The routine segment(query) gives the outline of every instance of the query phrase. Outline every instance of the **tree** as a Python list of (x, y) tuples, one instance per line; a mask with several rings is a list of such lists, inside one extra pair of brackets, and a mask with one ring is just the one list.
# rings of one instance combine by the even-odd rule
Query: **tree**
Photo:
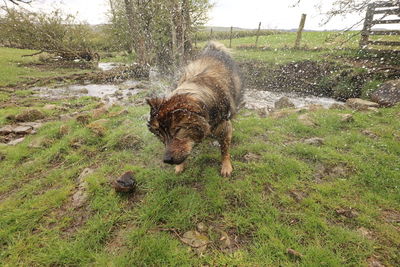
[[(188, 59), (192, 49), (192, 39), (197, 27), (205, 22), (207, 18), (207, 11), (211, 6), (207, 0), (110, 0), (111, 15), (113, 27), (116, 34), (123, 34), (127, 35), (122, 39), (128, 41), (135, 52), (139, 63), (147, 65), (151, 64), (155, 64), (165, 71), (173, 69), (174, 66), (178, 66)], [(124, 12), (120, 12), (122, 8)]]

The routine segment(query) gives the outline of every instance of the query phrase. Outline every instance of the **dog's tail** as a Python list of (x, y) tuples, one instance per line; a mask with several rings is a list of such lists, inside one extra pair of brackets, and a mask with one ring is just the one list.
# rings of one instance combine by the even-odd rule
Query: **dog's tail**
[(225, 53), (229, 55), (233, 54), (232, 53), (231, 50), (227, 48), (224, 44), (214, 41), (209, 41), (204, 49), (204, 52), (211, 51), (220, 51)]

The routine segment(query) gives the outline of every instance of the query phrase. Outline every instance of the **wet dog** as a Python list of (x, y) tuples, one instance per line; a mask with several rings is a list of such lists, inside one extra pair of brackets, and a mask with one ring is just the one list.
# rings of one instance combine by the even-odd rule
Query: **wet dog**
[(205, 137), (210, 136), (216, 138), (220, 144), (222, 159), (221, 176), (228, 177), (232, 172), (232, 166), (229, 152), (233, 131), (231, 120), (237, 111), (242, 97), (241, 81), (237, 67), (228, 50), (222, 44), (215, 42), (209, 42), (199, 57), (186, 66), (177, 87), (168, 97), (146, 99), (151, 108), (148, 129), (164, 143), (166, 148), (163, 161), (167, 163), (177, 165), (174, 172), (179, 173), (184, 170), (184, 162), (191, 153), (194, 146), (202, 141)]

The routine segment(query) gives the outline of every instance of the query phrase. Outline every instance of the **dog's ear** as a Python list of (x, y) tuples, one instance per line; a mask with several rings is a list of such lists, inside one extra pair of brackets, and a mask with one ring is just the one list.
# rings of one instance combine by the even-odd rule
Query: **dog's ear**
[(158, 110), (161, 105), (163, 101), (163, 99), (161, 98), (154, 97), (156, 98), (147, 98), (146, 100), (147, 104), (151, 107), (151, 110), (152, 112)]

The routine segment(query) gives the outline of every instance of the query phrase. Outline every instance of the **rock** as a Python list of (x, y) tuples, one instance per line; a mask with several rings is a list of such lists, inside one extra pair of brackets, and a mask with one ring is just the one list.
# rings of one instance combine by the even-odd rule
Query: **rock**
[(324, 144), (324, 140), (323, 138), (315, 137), (313, 138), (311, 138), (304, 140), (305, 145), (306, 144), (320, 146), (318, 145), (322, 145)]
[(375, 91), (371, 94), (371, 100), (375, 102), (376, 102), (382, 106), (386, 106), (387, 107), (392, 106), (400, 102), (400, 79), (396, 80), (394, 80), (388, 81), (384, 83)]
[(287, 252), (288, 254), (293, 257), (298, 258), (303, 258), (304, 256), (299, 252), (293, 249), (289, 248), (288, 247)]
[(21, 138), (20, 138), (13, 140), (8, 143), (8, 145), (13, 146), (14, 146), (24, 141), (25, 138), (23, 137)]
[(113, 182), (113, 186), (116, 192), (124, 192), (126, 193), (133, 192), (136, 190), (137, 184), (136, 180), (134, 178), (133, 172), (129, 171), (124, 174), (119, 178)]
[(225, 250), (225, 249), (229, 249), (233, 248), (234, 244), (234, 243), (229, 236), (225, 231), (219, 230), (221, 236), (219, 240), (219, 245), (220, 249)]
[(351, 98), (346, 101), (346, 105), (351, 108), (354, 109), (361, 111), (368, 110), (368, 108), (372, 107), (375, 108), (379, 107), (379, 104), (374, 102), (369, 101), (357, 98)]
[(87, 114), (80, 114), (76, 117), (76, 121), (84, 125), (89, 123), (89, 122), (91, 118), (91, 116)]
[(83, 206), (86, 201), (88, 197), (87, 193), (86, 192), (82, 190), (78, 190), (77, 193), (76, 191), (72, 197), (72, 206), (75, 208), (79, 208)]
[(33, 129), (33, 127), (29, 126), (18, 126), (14, 128), (13, 131), (16, 134), (25, 135), (31, 133)]
[(336, 103), (332, 104), (329, 108), (329, 109), (333, 109), (342, 110), (346, 109), (345, 105)]
[(31, 127), (35, 130), (40, 129), (38, 128), (42, 127), (43, 123), (39, 122), (22, 122), (24, 123), (19, 123), (20, 126), (26, 126)]
[(258, 112), (259, 117), (264, 118), (268, 116), (270, 112), (271, 111), (267, 108), (260, 108), (262, 109), (258, 109), (257, 114)]
[(193, 248), (202, 248), (202, 247), (206, 248), (209, 243), (210, 242), (208, 237), (196, 231), (188, 231), (187, 233), (186, 231), (181, 239), (182, 242), (188, 245)]
[(256, 161), (260, 159), (261, 157), (260, 155), (250, 152), (246, 154), (245, 154), (243, 158), (244, 158), (244, 159), (247, 163)]
[(197, 224), (197, 230), (200, 232), (207, 232), (208, 228), (205, 223), (201, 222)]
[(90, 93), (89, 92), (87, 88), (83, 88), (78, 90), (77, 89), (77, 93), (86, 94)]
[(310, 111), (316, 111), (324, 109), (324, 106), (319, 104), (312, 104), (308, 106), (307, 105), (307, 109)]
[(297, 112), (300, 112), (300, 110), (296, 109), (290, 109), (288, 110), (274, 111), (270, 113), (270, 117), (274, 119), (278, 119), (286, 117), (291, 114), (293, 114)]
[(296, 106), (288, 99), (290, 98), (283, 96), (285, 97), (281, 97), (278, 101), (277, 100), (274, 104), (275, 109), (293, 108)]
[(58, 108), (58, 106), (53, 104), (45, 104), (47, 105), (43, 106), (43, 109), (46, 110), (54, 110)]
[(369, 137), (375, 139), (379, 137), (374, 133), (372, 131), (365, 129), (367, 130), (363, 130), (361, 133)]
[(300, 123), (306, 126), (314, 126), (316, 125), (312, 119), (309, 114), (303, 114), (299, 116), (298, 119)]
[(1, 128), (0, 129), (0, 135), (7, 135), (12, 133), (13, 131), (13, 127), (10, 125), (6, 125)]
[(340, 114), (341, 119), (339, 120), (342, 122), (350, 122), (354, 121), (353, 115), (351, 114)]
[(26, 110), (19, 114), (15, 116), (15, 120), (21, 122), (27, 122), (34, 121), (39, 119), (43, 119), (45, 116), (42, 112), (36, 109), (28, 109), (30, 110)]
[(354, 218), (358, 216), (358, 212), (357, 212), (354, 210), (350, 208), (348, 209), (339, 209), (335, 210), (338, 215), (341, 215), (348, 218)]

